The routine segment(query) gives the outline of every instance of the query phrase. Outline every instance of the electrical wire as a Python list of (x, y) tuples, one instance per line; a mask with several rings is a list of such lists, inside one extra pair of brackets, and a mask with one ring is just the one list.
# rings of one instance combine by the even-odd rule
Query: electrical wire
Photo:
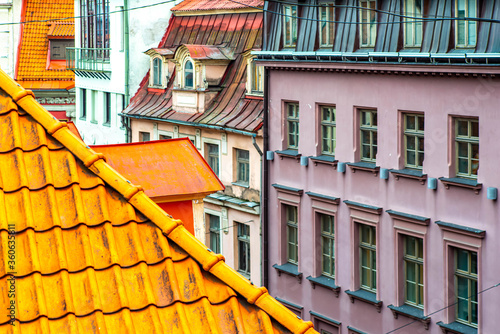
[[(363, 25), (369, 25), (374, 24), (378, 25), (385, 24), (392, 24), (421, 23), (430, 22), (453, 21), (474, 21), (479, 22), (500, 23), (500, 20), (496, 19), (492, 19), (469, 17), (457, 18), (459, 17), (449, 17), (423, 18), (411, 19), (411, 21), (373, 22), (341, 21), (316, 19), (304, 17), (290, 15), (269, 10), (254, 6), (249, 5), (235, 0), (227, 0), (250, 8), (258, 9), (272, 14), (284, 17), (288, 17), (294, 19), (317, 22), (330, 23), (348, 24)], [(364, 8), (362, 10), (371, 11), (378, 11), (374, 9)], [(402, 15), (400, 14), (394, 13), (390, 12), (394, 15)], [(349, 6), (354, 8), (358, 8), (360, 7), (354, 6)], [(309, 5), (311, 6), (315, 6), (317, 5)], [(316, 6), (319, 8), (321, 6)]]
[[(478, 295), (494, 288), (500, 286), (500, 283), (498, 283), (478, 292), (475, 294), (468, 297), (467, 299), (471, 299), (474, 296), (478, 296)], [(414, 320), (404, 325), (385, 333), (388, 334), (393, 333), (414, 323), (420, 320)], [(458, 301), (435, 311), (425, 316), (426, 317), (428, 317), (432, 315), (442, 311), (459, 303), (458, 302)]]
[[(260, 7), (248, 5), (235, 0), (227, 0), (241, 5), (284, 17), (288, 17), (295, 19), (318, 22), (345, 24), (359, 24), (363, 25), (378, 24), (391, 24), (420, 23), (446, 21), (472, 21), (479, 22), (500, 23), (500, 20), (496, 19), (492, 19), (472, 17), (445, 17), (447, 16), (424, 17), (410, 16), (383, 10), (377, 9), (366, 8), (358, 6), (342, 5), (335, 5), (336, 8), (347, 8), (360, 9), (368, 11), (374, 11), (380, 13), (409, 19), (405, 21), (381, 22), (358, 22), (348, 21), (326, 20), (308, 18), (290, 15), (269, 10), (264, 9)], [(177, 1), (175, 0), (166, 0), (158, 3), (114, 11), (107, 13), (101, 13), (86, 15), (39, 20), (0, 23), (0, 26), (15, 25), (60, 21), (71, 20), (76, 19), (93, 17), (125, 12), (152, 7)], [(323, 5), (298, 4), (284, 1), (274, 0), (269, 0), (269, 1), (278, 3), (296, 5), (304, 7), (323, 7)]]
[(68, 17), (60, 18), (56, 18), (40, 20), (23, 21), (17, 22), (12, 22), (0, 23), (0, 26), (13, 25), (17, 25), (35, 23), (51, 22), (60, 21), (64, 21), (83, 18), (87, 18), (112, 14), (127, 12), (135, 10), (147, 8), (165, 4), (170, 3), (177, 1), (178, 0), (168, 0), (157, 3), (135, 7), (127, 9), (117, 10), (110, 12), (93, 14), (77, 16)]

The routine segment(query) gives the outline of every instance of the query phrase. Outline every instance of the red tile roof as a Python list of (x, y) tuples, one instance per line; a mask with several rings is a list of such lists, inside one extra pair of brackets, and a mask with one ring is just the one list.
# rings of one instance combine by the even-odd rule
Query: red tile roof
[[(74, 21), (72, 20), (45, 22), (29, 22), (36, 21), (53, 20), (63, 18), (74, 17), (74, 0), (25, 0), (23, 3), (23, 8), (21, 20), (25, 22), (22, 26), (21, 38), (19, 48), (16, 75), (16, 80), (24, 85), (29, 86), (34, 89), (45, 89), (45, 85), (50, 87), (47, 89), (62, 88), (67, 88), (69, 82), (74, 82), (74, 73), (64, 68), (47, 69), (49, 41), (48, 34), (55, 34), (59, 38), (64, 37), (73, 38), (74, 34)], [(46, 82), (54, 82), (65, 81), (65, 83), (60, 83), (51, 85)], [(31, 81), (31, 85), (26, 83)]]
[(265, 1), (259, 0), (238, 0), (235, 2), (228, 0), (186, 0), (172, 8), (172, 12), (181, 11), (196, 11), (230, 9), (249, 8), (249, 6), (254, 7), (263, 7)]
[(187, 138), (164, 140), (112, 145), (102, 145), (90, 146), (96, 151), (104, 154), (107, 158), (107, 162), (129, 180), (135, 184), (141, 184), (148, 196), (161, 201), (167, 201), (203, 198), (209, 194), (225, 189), (223, 185), (208, 165), (199, 152)]
[(203, 113), (196, 113), (176, 112), (172, 107), (172, 101), (173, 75), (164, 92), (148, 91), (149, 73), (144, 78), (138, 91), (124, 112), (131, 117), (139, 118), (144, 117), (161, 119), (176, 122), (187, 122), (194, 125), (200, 123), (225, 128), (229, 128), (251, 132), (256, 132), (261, 128), (263, 119), (263, 98), (246, 98), (247, 62), (242, 53), (251, 49), (260, 49), (262, 42), (262, 31), (263, 12), (258, 12), (248, 13), (220, 14), (197, 16), (174, 16), (158, 48), (165, 49), (174, 49), (181, 45), (203, 45), (207, 47), (219, 46), (223, 45), (234, 52), (234, 58), (228, 66), (221, 84), (222, 89)]

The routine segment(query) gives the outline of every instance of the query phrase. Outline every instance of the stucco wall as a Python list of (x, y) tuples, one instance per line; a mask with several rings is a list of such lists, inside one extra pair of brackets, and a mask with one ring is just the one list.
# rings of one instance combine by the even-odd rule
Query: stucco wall
[[(477, 241), (480, 247), (470, 247), (478, 252), (479, 290), (485, 289), (497, 283), (500, 272), (499, 247), (497, 242), (499, 214), (497, 201), (486, 199), (486, 187), (500, 187), (500, 176), (497, 171), (500, 145), (496, 135), (500, 122), (497, 112), (500, 101), (500, 79), (446, 76), (416, 76), (278, 71), (272, 71), (270, 77), (270, 150), (284, 150), (282, 111), (283, 100), (298, 101), (300, 112), (300, 135), (298, 152), (304, 156), (316, 156), (319, 152), (318, 124), (315, 112), (317, 103), (336, 104), (337, 122), (337, 141), (335, 158), (342, 163), (359, 161), (359, 150), (356, 146), (359, 129), (355, 127), (356, 108), (376, 108), (378, 115), (378, 150), (376, 165), (382, 168), (403, 169), (400, 112), (425, 112), (425, 158), (423, 168), (424, 173), (433, 178), (454, 176), (452, 159), (451, 116), (479, 116), (480, 165), (478, 179), (484, 186), (477, 196), (471, 189), (452, 187), (448, 190), (438, 181), (437, 191), (429, 189), (416, 180), (406, 179), (396, 180), (392, 174), (387, 181), (369, 172), (359, 171), (353, 173), (348, 166), (345, 173), (340, 173), (331, 166), (322, 164), (315, 166), (309, 159), (309, 167), (302, 166), (293, 159), (276, 157), (269, 163), (269, 243), (270, 265), (283, 263), (282, 251), (284, 245), (279, 236), (283, 236), (277, 190), (270, 185), (275, 183), (304, 190), (304, 195), (299, 196), (299, 271), (303, 273), (302, 283), (288, 275), (279, 276), (273, 268), (269, 267), (270, 293), (304, 307), (303, 316), (307, 321), (311, 310), (341, 322), (342, 333), (346, 333), (348, 325), (369, 333), (384, 333), (411, 322), (409, 318), (400, 315), (396, 321), (387, 305), (400, 303), (396, 287), (401, 284), (396, 278), (397, 259), (395, 254), (397, 249), (395, 222), (385, 211), (389, 209), (430, 218), (430, 225), (424, 229), (425, 315), (449, 305), (445, 269), (447, 265), (445, 234), (435, 221), (442, 221), (487, 230), (485, 239), (469, 239), (455, 235), (459, 246), (468, 249), (470, 240)], [(361, 301), (350, 302), (345, 290), (357, 290), (354, 264), (358, 255), (357, 245), (353, 245), (355, 230), (351, 211), (342, 200), (348, 200), (383, 208), (376, 224), (377, 232), (377, 299), (384, 301), (380, 314), (373, 306)], [(336, 223), (336, 285), (342, 287), (339, 298), (330, 290), (320, 287), (312, 288), (306, 277), (316, 275), (320, 260), (314, 256), (319, 239), (314, 233), (315, 220), (312, 199), (305, 192), (312, 192), (340, 198), (340, 204), (333, 206)], [(484, 333), (496, 332), (495, 306), (500, 295), (500, 289), (493, 289), (479, 296), (479, 330)], [(448, 308), (433, 315), (428, 333), (441, 333), (437, 321), (447, 323), (454, 320), (454, 314)], [(421, 323), (417, 322), (397, 332), (402, 333), (426, 332)]]
[[(131, 119), (132, 135), (132, 142), (139, 141), (139, 132), (149, 132), (151, 140), (158, 140), (160, 135), (166, 135), (178, 138), (187, 136), (195, 141), (195, 145), (205, 158), (205, 143), (211, 143), (218, 144), (220, 148), (219, 155), (219, 177), (226, 188), (225, 193), (230, 196), (244, 199), (248, 201), (260, 202), (261, 172), (261, 157), (253, 145), (251, 137), (243, 135), (209, 129), (173, 124), (165, 122), (155, 122), (148, 120)], [(222, 233), (222, 253), (225, 257), (228, 264), (234, 267), (236, 263), (235, 256), (237, 256), (237, 233), (234, 226), (236, 222), (250, 225), (251, 273), (251, 281), (255, 284), (261, 285), (261, 260), (260, 231), (261, 227), (259, 211), (244, 207), (240, 210), (226, 206), (204, 202), (205, 209), (221, 217), (222, 225), (222, 207), (227, 211), (227, 233)], [(236, 178), (234, 165), (235, 157), (235, 148), (248, 150), (250, 155), (250, 175), (249, 186), (245, 187), (233, 184)], [(203, 242), (207, 242), (207, 229), (206, 225), (200, 228), (196, 224), (195, 235)], [(256, 142), (261, 150), (263, 149), (262, 137), (256, 137)]]

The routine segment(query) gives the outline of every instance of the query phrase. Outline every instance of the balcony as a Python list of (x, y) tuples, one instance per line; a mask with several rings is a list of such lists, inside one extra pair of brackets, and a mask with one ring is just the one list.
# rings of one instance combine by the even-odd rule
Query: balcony
[(66, 68), (73, 71), (77, 76), (93, 78), (109, 79), (111, 70), (110, 63), (110, 48), (66, 48)]

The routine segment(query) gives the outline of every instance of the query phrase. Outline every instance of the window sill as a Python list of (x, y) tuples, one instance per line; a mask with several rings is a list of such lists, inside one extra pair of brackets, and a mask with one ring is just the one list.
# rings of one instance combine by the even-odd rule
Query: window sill
[(263, 92), (247, 92), (246, 95), (247, 98), (257, 98), (262, 99), (264, 95)]
[(476, 181), (478, 180), (461, 178), (457, 177), (451, 178), (440, 177), (439, 179), (444, 185), (446, 189), (449, 189), (451, 185), (452, 186), (460, 187), (473, 190), (475, 194), (479, 194), (479, 192), (482, 188), (482, 184), (481, 184)]
[(159, 93), (163, 93), (167, 90), (166, 89), (165, 87), (157, 86), (149, 86), (147, 90), (148, 90), (148, 92)]
[(335, 280), (332, 278), (330, 278), (322, 275), (317, 277), (308, 276), (306, 279), (309, 280), (314, 290), (316, 285), (321, 286), (325, 288), (330, 289), (334, 292), (337, 298), (339, 297), (340, 287), (336, 285), (335, 284)]
[(86, 117), (80, 117), (79, 120), (84, 121), (86, 121)]
[(310, 158), (314, 163), (315, 167), (316, 166), (319, 164), (324, 164), (329, 165), (335, 168), (337, 167), (338, 160), (336, 160), (334, 156), (325, 155), (321, 155), (319, 156), (315, 156)]
[(301, 154), (296, 150), (286, 149), (288, 150), (276, 151), (274, 152), (279, 156), (282, 161), (283, 159), (284, 158), (289, 158), (294, 159), (298, 162), (300, 162), (300, 160)]
[(399, 178), (403, 178), (412, 179), (418, 180), (422, 185), (424, 185), (426, 180), (427, 180), (427, 175), (425, 174), (420, 170), (406, 169), (403, 169), (399, 170), (390, 170), (390, 172), (394, 175), (396, 180), (399, 180)]
[(238, 186), (246, 188), (249, 188), (249, 184), (248, 183), (238, 182), (232, 182), (232, 184)]
[(278, 276), (281, 276), (282, 273), (295, 277), (298, 279), (299, 283), (301, 283), (303, 273), (298, 272), (298, 266), (294, 264), (290, 263), (286, 263), (282, 265), (280, 265), (274, 264), (273, 266), (276, 270), (278, 272)]
[(441, 321), (436, 323), (439, 327), (440, 326), (443, 333), (468, 334), (477, 334), (478, 332), (477, 328), (474, 328), (470, 326), (456, 322), (457, 321), (447, 324), (446, 324)]
[(361, 289), (354, 291), (346, 290), (345, 293), (348, 294), (352, 304), (353, 303), (355, 299), (374, 305), (378, 313), (382, 312), (381, 311), (382, 306), (383, 302), (376, 299), (376, 294), (362, 289)]
[(98, 124), (99, 123), (95, 120), (91, 120), (90, 123), (94, 124)]
[(354, 174), (357, 170), (361, 171), (372, 172), (377, 177), (380, 167), (375, 165), (375, 163), (365, 162), (356, 162), (354, 163), (349, 163), (347, 164), (351, 169)]
[(249, 280), (250, 280), (250, 274), (239, 270), (236, 271), (245, 278)]
[(111, 123), (107, 122), (109, 123), (103, 123), (103, 126), (110, 127), (111, 127)]
[(388, 307), (392, 312), (395, 319), (398, 319), (398, 316), (401, 315), (420, 322), (424, 324), (424, 329), (428, 330), (431, 319), (430, 317), (424, 316), (423, 310), (413, 306), (405, 304), (398, 307), (392, 305), (388, 305)]

